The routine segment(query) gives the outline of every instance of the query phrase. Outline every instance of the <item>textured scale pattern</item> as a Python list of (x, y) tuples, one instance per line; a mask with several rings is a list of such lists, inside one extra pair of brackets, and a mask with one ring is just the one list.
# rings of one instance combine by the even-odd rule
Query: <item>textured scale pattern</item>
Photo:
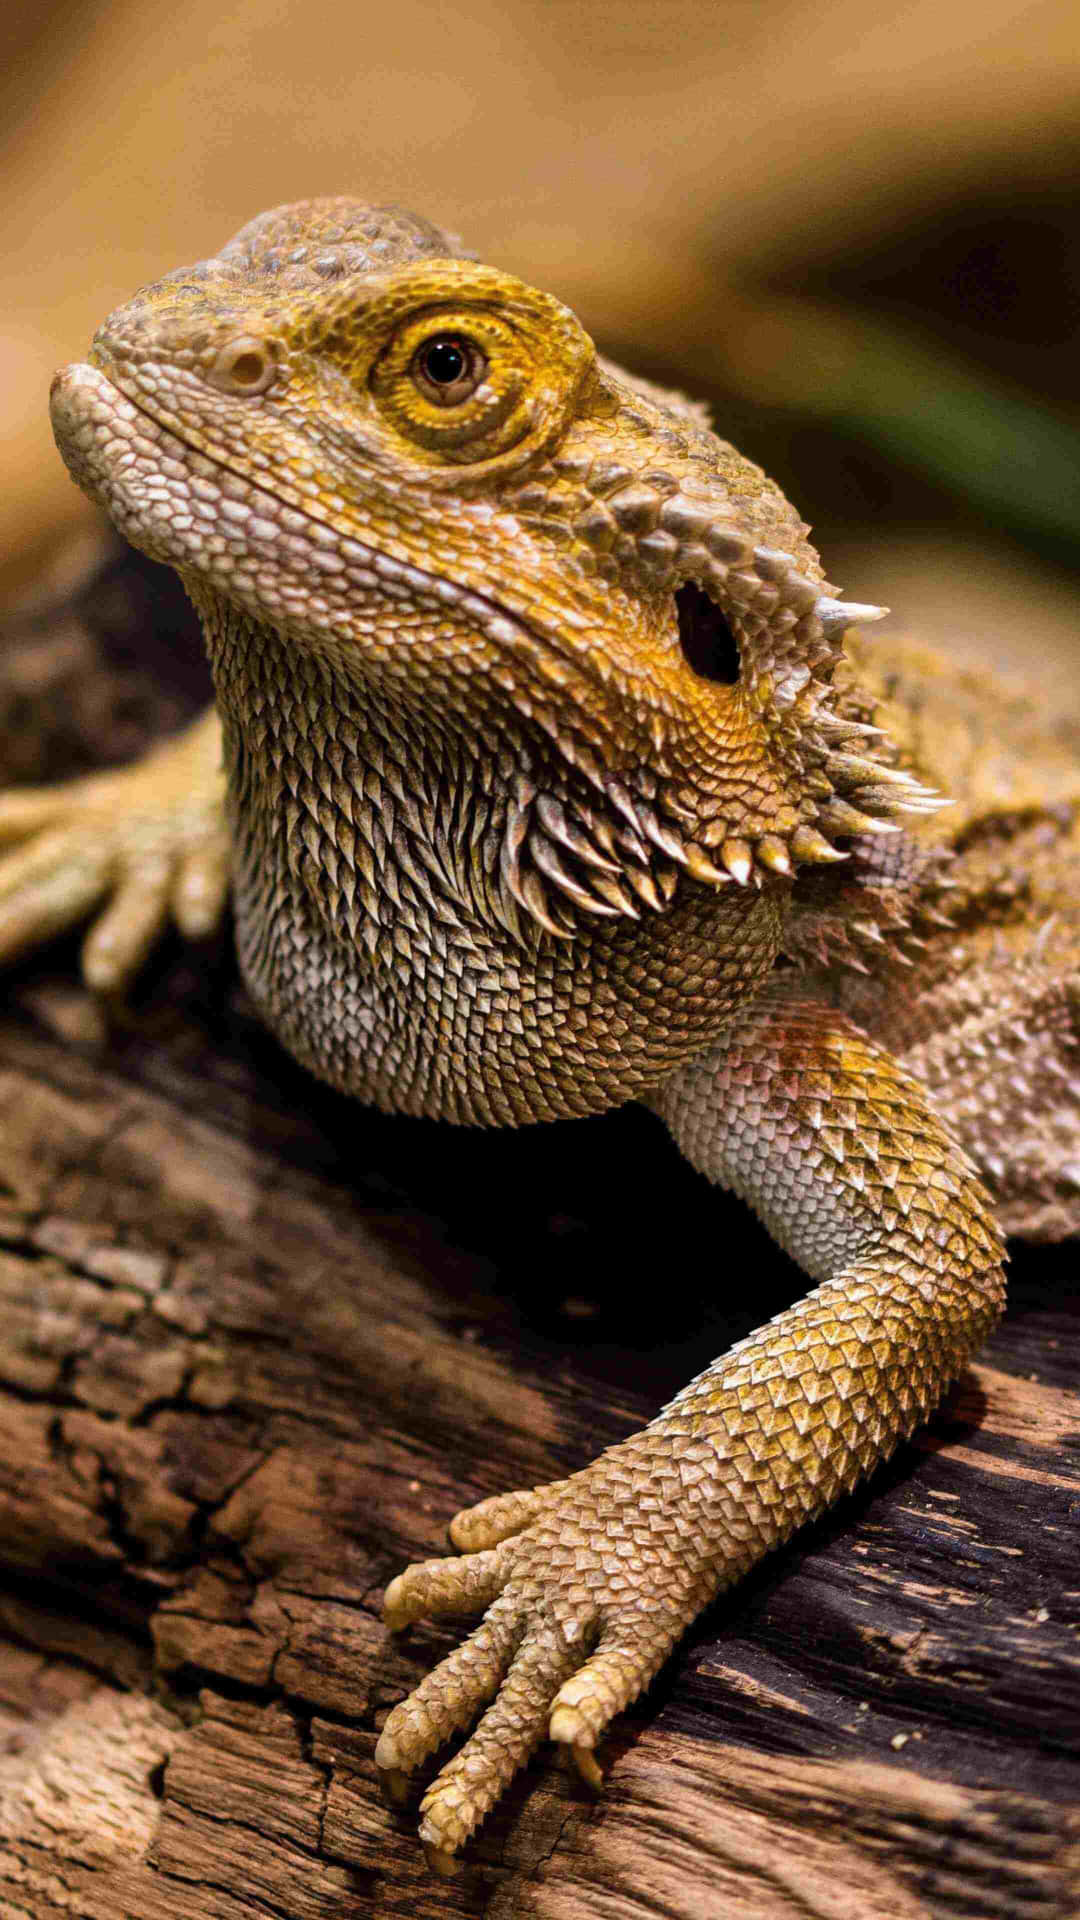
[(927, 1089), (991, 1189), (1004, 1231), (1052, 1241), (1080, 1231), (1080, 728), (1075, 714), (1047, 714), (1028, 690), (950, 667), (902, 636), (881, 646), (874, 661), (858, 659), (864, 683), (884, 696), (875, 709), (927, 778), (950, 787), (956, 802), (914, 850), (917, 883), (905, 878), (905, 917), (917, 937), (903, 953), (903, 938), (879, 949), (873, 966), (859, 976), (846, 969), (816, 983), (893, 1052)]
[(689, 1158), (718, 1182), (750, 1196), (766, 1224), (812, 1275), (826, 1276), (815, 1292), (743, 1341), (686, 1388), (652, 1424), (565, 1482), (458, 1516), (453, 1536), (473, 1557), (421, 1564), (395, 1582), (386, 1602), (395, 1625), (426, 1615), (490, 1609), (483, 1629), (391, 1714), (380, 1742), (379, 1763), (396, 1770), (427, 1755), (510, 1677), (472, 1742), (438, 1779), (423, 1802), (421, 1832), (434, 1847), (459, 1846), (504, 1784), (516, 1753), (548, 1732), (587, 1754), (608, 1720), (647, 1684), (685, 1624), (718, 1591), (852, 1486), (925, 1416), (1001, 1310), (1003, 1241), (987, 1212), (973, 1203), (972, 1168), (928, 1109), (920, 1088), (852, 1027), (821, 1007), (769, 989), (735, 1036), (668, 1082), (655, 1104)]
[(564, 1481), (490, 1499), (452, 1522), (455, 1556), (406, 1569), (386, 1592), (390, 1626), (437, 1614), (481, 1623), (386, 1719), (375, 1758), (393, 1797), (446, 1739), (476, 1727), (423, 1796), (420, 1835), (443, 1870), (541, 1739), (560, 1741), (597, 1785), (595, 1746), (611, 1718), (646, 1685), (699, 1608), (871, 1469), (927, 1414), (991, 1326), (1004, 1298), (1001, 1225), (1053, 1237), (1080, 1227), (1080, 868), (1076, 744), (1023, 701), (912, 647), (863, 634), (881, 610), (840, 601), (824, 582), (804, 524), (769, 479), (710, 431), (701, 409), (609, 364), (559, 301), (465, 255), (454, 238), (404, 212), (333, 198), (263, 214), (214, 257), (143, 290), (103, 324), (89, 355), (53, 383), (53, 428), (72, 474), (137, 545), (178, 569), (200, 613), (214, 675), (217, 711), (130, 773), (1, 802), (0, 959), (100, 909), (83, 960), (95, 986), (121, 986), (171, 913), (193, 932), (220, 914), (229, 846), (241, 966), (266, 1021), (313, 1072), (381, 1107), (480, 1124), (518, 1124), (647, 1100), (697, 1168), (746, 1197), (816, 1288), (713, 1364), (652, 1422)]
[[(477, 738), (464, 758), (451, 739), (434, 756), (394, 718), (332, 686), (325, 668), (251, 626), (208, 607), (204, 619), (224, 712), (236, 729), (234, 797), (235, 896), (241, 961), (254, 997), (295, 1053), (339, 1088), (394, 1110), (500, 1124), (587, 1114), (629, 1098), (699, 1052), (722, 1018), (773, 965), (782, 916), (775, 890), (764, 889), (748, 903), (730, 891), (687, 885), (667, 918), (679, 931), (677, 947), (661, 952), (637, 915), (622, 918), (605, 943), (587, 947), (539, 937), (501, 887), (501, 854), (515, 809), (514, 791), (486, 761), (495, 742)], [(364, 765), (363, 783), (343, 790), (335, 769), (343, 752)], [(414, 824), (422, 797), (437, 825), (434, 836)], [(246, 793), (251, 768), (259, 769), (256, 793)]]

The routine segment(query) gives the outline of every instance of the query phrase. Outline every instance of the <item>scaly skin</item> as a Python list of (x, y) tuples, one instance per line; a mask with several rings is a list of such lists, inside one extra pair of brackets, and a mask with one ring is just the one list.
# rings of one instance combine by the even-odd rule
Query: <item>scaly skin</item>
[[(544, 1734), (570, 1747), (587, 1779), (604, 1726), (647, 1683), (698, 1609), (890, 1452), (934, 1404), (993, 1322), (1003, 1298), (1001, 1231), (969, 1151), (1006, 1197), (1012, 1224), (1054, 1234), (1077, 1226), (1076, 1102), (1077, 782), (1034, 723), (1018, 768), (979, 777), (982, 711), (947, 668), (875, 667), (873, 646), (851, 666), (844, 629), (878, 616), (830, 596), (801, 521), (763, 474), (709, 432), (697, 408), (608, 366), (560, 303), (462, 255), (455, 241), (410, 215), (329, 199), (262, 215), (215, 258), (145, 289), (101, 328), (88, 361), (56, 377), (53, 424), (70, 471), (139, 547), (177, 567), (201, 614), (216, 683), (241, 964), (264, 1017), (302, 1061), (334, 1085), (387, 1108), (485, 1124), (527, 1123), (647, 1099), (698, 1168), (744, 1194), (816, 1283), (815, 1291), (716, 1362), (649, 1425), (564, 1482), (487, 1501), (452, 1523), (460, 1556), (407, 1569), (387, 1591), (387, 1622), (484, 1613), (481, 1626), (386, 1721), (375, 1757), (391, 1788), (493, 1702), (422, 1801), (421, 1836), (443, 1868)], [(171, 898), (217, 907), (221, 820), (214, 719), (143, 767), (104, 782), (0, 801), (0, 834), (46, 834), (0, 865), (0, 952), (24, 948), (117, 891), (86, 951), (92, 981), (115, 986), (139, 963)], [(1003, 991), (1024, 1070), (1002, 1107), (990, 1050)], [(966, 793), (961, 832), (943, 825), (923, 775), (946, 786), (954, 762)], [(943, 765), (923, 724), (929, 685), (945, 716)]]
[(85, 940), (81, 960), (84, 979), (96, 991), (106, 994), (123, 986), (155, 944), (171, 917), (187, 938), (203, 937), (219, 923), (229, 895), (229, 843), (223, 815), (224, 790), (219, 727), (213, 711), (177, 739), (159, 748), (133, 770), (98, 775), (68, 786), (19, 789), (0, 800), (0, 846), (24, 840), (23, 848), (0, 863), (0, 963), (9, 963), (44, 940), (78, 922), (108, 899)]

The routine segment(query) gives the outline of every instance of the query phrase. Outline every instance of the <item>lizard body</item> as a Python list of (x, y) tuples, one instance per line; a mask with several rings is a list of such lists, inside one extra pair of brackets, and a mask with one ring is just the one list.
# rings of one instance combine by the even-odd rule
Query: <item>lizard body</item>
[[(329, 199), (261, 215), (215, 258), (149, 287), (104, 323), (88, 362), (56, 376), (53, 423), (71, 472), (138, 546), (177, 567), (202, 616), (218, 711), (129, 773), (0, 800), (0, 837), (27, 843), (0, 864), (0, 957), (14, 953), (108, 901), (83, 950), (90, 982), (113, 987), (139, 962), (170, 911), (192, 933), (219, 915), (231, 862), (241, 967), (267, 1022), (314, 1072), (367, 1102), (462, 1122), (510, 1124), (599, 1111), (638, 1096), (654, 1106), (694, 1165), (745, 1195), (818, 1286), (713, 1365), (650, 1424), (565, 1482), (487, 1501), (452, 1524), (460, 1557), (409, 1568), (387, 1591), (388, 1621), (485, 1613), (478, 1630), (388, 1717), (376, 1758), (392, 1786), (494, 1702), (423, 1799), (422, 1836), (444, 1866), (544, 1734), (569, 1745), (587, 1778), (602, 1728), (648, 1681), (699, 1607), (881, 1459), (928, 1412), (993, 1322), (1003, 1301), (1001, 1225), (1057, 1237), (1080, 1224), (1076, 1083), (1080, 788), (1069, 752), (1028, 716), (1004, 730), (1024, 745), (1011, 759), (997, 741), (993, 701), (902, 643), (845, 647), (845, 630), (877, 616), (830, 594), (800, 518), (762, 473), (709, 431), (697, 407), (609, 366), (559, 302), (467, 257), (453, 239), (410, 215)], [(961, 793), (954, 826), (934, 811), (953, 770)]]

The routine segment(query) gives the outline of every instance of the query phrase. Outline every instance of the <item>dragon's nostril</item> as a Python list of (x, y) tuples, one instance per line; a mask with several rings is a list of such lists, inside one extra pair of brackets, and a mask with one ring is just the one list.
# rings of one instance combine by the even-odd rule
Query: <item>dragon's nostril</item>
[(675, 594), (680, 644), (687, 663), (698, 676), (716, 682), (733, 685), (738, 681), (740, 668), (739, 650), (735, 636), (720, 607), (700, 588), (692, 583), (685, 583)]
[(221, 348), (206, 374), (208, 383), (223, 393), (251, 395), (264, 393), (274, 381), (277, 369), (274, 353), (267, 343), (254, 337), (242, 337), (228, 342)]
[(265, 372), (265, 364), (261, 356), (253, 352), (248, 352), (238, 356), (233, 362), (231, 368), (231, 377), (234, 384), (249, 387), (263, 379)]

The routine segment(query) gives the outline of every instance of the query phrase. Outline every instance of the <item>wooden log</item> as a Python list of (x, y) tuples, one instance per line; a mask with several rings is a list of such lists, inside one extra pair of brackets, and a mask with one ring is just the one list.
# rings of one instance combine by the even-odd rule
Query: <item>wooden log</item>
[(324, 1092), (291, 1065), (250, 1016), (225, 947), (166, 955), (109, 1031), (71, 982), (70, 952), (24, 970), (0, 1023), (0, 1915), (37, 1920), (325, 1920), (342, 1915), (564, 1920), (861, 1920), (1009, 1916), (1072, 1920), (1080, 1908), (1079, 1418), (1075, 1251), (1044, 1248), (1017, 1256), (1011, 1315), (930, 1427), (864, 1489), (706, 1614), (650, 1693), (604, 1742), (605, 1794), (594, 1800), (545, 1752), (490, 1817), (454, 1883), (427, 1877), (409, 1814), (382, 1805), (371, 1762), (378, 1725), (453, 1638), (430, 1628), (391, 1642), (378, 1620), (382, 1585), (410, 1558), (442, 1551), (447, 1518), (466, 1501), (566, 1472), (646, 1417), (699, 1366), (798, 1291), (801, 1281), (749, 1219), (695, 1177), (644, 1113), (502, 1136), (383, 1119)]

